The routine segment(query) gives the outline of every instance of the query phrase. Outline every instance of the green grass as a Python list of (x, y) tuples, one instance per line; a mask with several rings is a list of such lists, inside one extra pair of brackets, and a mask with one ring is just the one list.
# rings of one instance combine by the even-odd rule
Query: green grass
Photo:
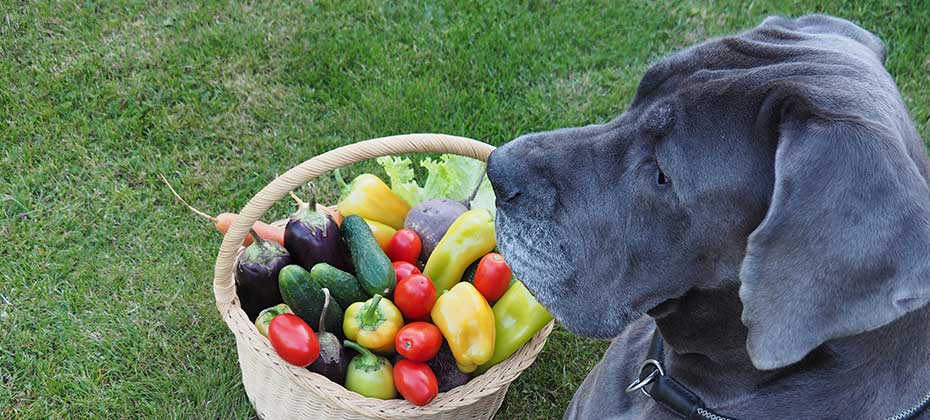
[[(0, 9), (0, 263), (0, 418), (250, 418), (254, 415), (241, 386), (234, 340), (215, 310), (210, 282), (219, 236), (176, 203), (155, 176), (164, 172), (193, 203), (212, 212), (236, 210), (275, 175), (322, 151), (366, 138), (408, 132), (439, 132), (469, 136), (500, 144), (525, 132), (606, 121), (624, 109), (648, 63), (693, 42), (753, 26), (768, 14), (797, 15), (818, 10), (853, 19), (883, 37), (889, 49), (889, 66), (925, 139), (930, 137), (930, 36), (930, 11), (922, 1), (803, 4), (799, 1), (767, 0), (744, 5), (732, 0), (703, 3), (656, 2), (650, 5), (607, 3), (502, 2), (483, 6), (452, 2), (395, 5), (318, 2), (182, 5), (137, 2), (1, 4)], [(558, 329), (536, 364), (511, 386), (500, 419), (558, 418), (588, 369), (597, 361), (606, 343), (580, 339)], [(285, 215), (291, 203), (278, 203), (267, 219)]]

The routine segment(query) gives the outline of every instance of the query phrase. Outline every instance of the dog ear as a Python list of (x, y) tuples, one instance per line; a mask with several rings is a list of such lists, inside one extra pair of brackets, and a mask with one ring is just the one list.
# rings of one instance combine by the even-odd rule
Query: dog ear
[(740, 296), (743, 306), (742, 320), (748, 329), (747, 349), (756, 368), (773, 369), (795, 363), (827, 340), (852, 335), (881, 327), (930, 301), (930, 189), (897, 131), (859, 116), (840, 116), (822, 112), (805, 100), (782, 100), (775, 155), (774, 189), (766, 216), (748, 238), (745, 260), (742, 264)]

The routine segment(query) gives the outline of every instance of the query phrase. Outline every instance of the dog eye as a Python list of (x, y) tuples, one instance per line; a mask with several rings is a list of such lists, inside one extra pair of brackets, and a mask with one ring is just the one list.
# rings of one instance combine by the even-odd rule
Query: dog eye
[(665, 185), (671, 183), (671, 179), (667, 177), (661, 169), (657, 169), (657, 184), (661, 185)]

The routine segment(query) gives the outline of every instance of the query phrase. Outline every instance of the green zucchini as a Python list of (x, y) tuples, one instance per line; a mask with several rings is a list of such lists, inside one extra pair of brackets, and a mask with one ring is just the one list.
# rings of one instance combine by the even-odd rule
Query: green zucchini
[(327, 263), (317, 263), (310, 269), (310, 277), (319, 284), (322, 288), (328, 288), (333, 298), (341, 307), (346, 308), (353, 303), (367, 300), (369, 297), (362, 289), (357, 279), (351, 274), (341, 270)]
[[(312, 279), (309, 273), (300, 266), (295, 264), (285, 266), (280, 271), (278, 280), (281, 296), (293, 312), (306, 322), (315, 331), (320, 331), (319, 320), (326, 300), (320, 284)], [(343, 311), (336, 302), (331, 302), (327, 309), (326, 323), (325, 330), (338, 333), (342, 331)]]
[(367, 223), (360, 217), (356, 215), (350, 215), (344, 219), (341, 228), (343, 238), (348, 248), (356, 273), (358, 281), (363, 289), (370, 295), (380, 294), (385, 297), (390, 297), (396, 284), (396, 276), (391, 262), (379, 245)]

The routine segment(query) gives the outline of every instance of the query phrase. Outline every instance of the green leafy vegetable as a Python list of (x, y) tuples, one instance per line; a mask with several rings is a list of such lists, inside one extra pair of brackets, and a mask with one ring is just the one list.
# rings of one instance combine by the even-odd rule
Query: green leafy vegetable
[(423, 188), (423, 199), (445, 198), (462, 202), (468, 200), (472, 192), (484, 173), (485, 166), (483, 162), (474, 159), (453, 155), (441, 155), (438, 161), (427, 158), (419, 163), (428, 170), (428, 176)]
[(392, 190), (413, 207), (423, 201), (436, 198), (445, 198), (465, 203), (469, 199), (479, 181), (482, 180), (482, 184), (478, 192), (470, 204), (477, 208), (484, 208), (494, 212), (494, 194), (489, 181), (485, 175), (485, 165), (481, 161), (456, 155), (444, 154), (437, 160), (429, 158), (423, 160), (419, 163), (428, 173), (425, 183), (421, 186), (416, 182), (412, 161), (408, 158), (388, 156), (375, 159), (384, 169), (389, 178)]
[(492, 216), (496, 214), (496, 205), (495, 196), (492, 185), (487, 176), (484, 177), (481, 184), (475, 196), (470, 203), (470, 209), (485, 209), (491, 212)]
[(411, 160), (405, 157), (385, 156), (375, 159), (382, 166), (390, 179), (390, 185), (392, 190), (412, 207), (422, 201), (422, 188), (417, 184)]

